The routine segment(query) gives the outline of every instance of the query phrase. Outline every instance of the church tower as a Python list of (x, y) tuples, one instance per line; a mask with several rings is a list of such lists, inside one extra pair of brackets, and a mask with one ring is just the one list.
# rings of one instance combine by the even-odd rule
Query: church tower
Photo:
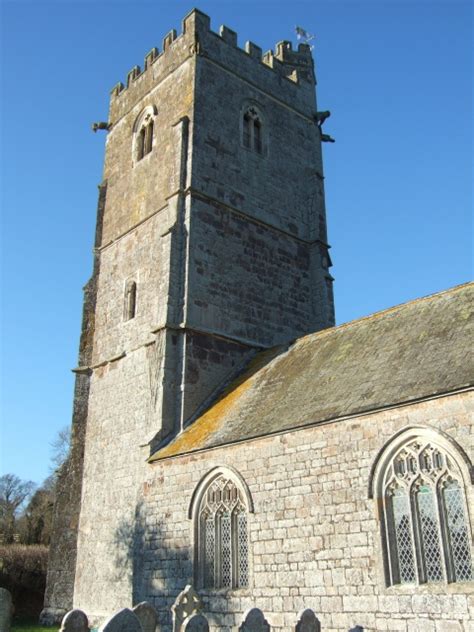
[[(315, 72), (310, 47), (301, 43), (296, 51), (286, 40), (265, 54), (252, 42), (239, 49), (236, 33), (225, 26), (213, 33), (207, 16), (196, 9), (185, 17), (180, 36), (173, 30), (164, 38), (161, 52), (154, 48), (146, 55), (143, 70), (136, 66), (128, 73), (126, 85), (118, 84), (111, 93), (103, 180), (100, 186), (93, 277), (87, 285), (73, 421), (73, 464), (65, 475), (65, 495), (59, 497), (56, 518), (56, 543), (51, 556), (44, 620), (71, 607), (72, 603), (98, 615), (104, 614), (104, 593), (113, 581), (114, 591), (107, 594), (107, 610), (133, 604), (141, 595), (133, 558), (140, 498), (147, 493), (147, 456), (191, 423), (247, 364), (256, 352), (335, 324), (327, 238), (321, 151), (321, 127), (315, 97)], [(68, 560), (60, 553), (68, 548)]]

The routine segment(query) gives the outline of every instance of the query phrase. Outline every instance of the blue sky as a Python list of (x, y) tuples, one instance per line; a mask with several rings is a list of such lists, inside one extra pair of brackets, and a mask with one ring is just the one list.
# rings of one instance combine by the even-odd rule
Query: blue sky
[[(469, 280), (472, 273), (472, 4), (458, 0), (289, 1), (201, 1), (196, 6), (210, 15), (214, 31), (223, 23), (239, 32), (239, 45), (250, 39), (266, 50), (282, 39), (294, 39), (294, 26), (298, 24), (316, 35), (314, 54), (317, 66), (319, 109), (333, 112), (324, 129), (337, 139), (335, 144), (324, 146), (328, 227), (332, 251), (337, 323), (341, 323)], [(73, 376), (70, 370), (76, 363), (82, 304), (82, 287), (90, 276), (98, 183), (101, 179), (104, 133), (92, 134), (91, 122), (107, 119), (109, 92), (146, 53), (173, 27), (180, 31), (182, 18), (194, 5), (180, 0), (147, 2), (136, 0), (27, 2), (2, 1), (2, 79), (2, 336), (1, 471), (39, 482), (47, 476), (51, 441), (71, 419)]]

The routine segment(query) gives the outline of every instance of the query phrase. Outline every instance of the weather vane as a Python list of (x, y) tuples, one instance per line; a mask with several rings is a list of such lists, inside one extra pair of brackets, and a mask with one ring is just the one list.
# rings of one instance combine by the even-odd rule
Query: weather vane
[(315, 35), (310, 33), (300, 26), (295, 26), (296, 38), (304, 43), (309, 45), (311, 50), (314, 48), (314, 45), (308, 43), (315, 39)]

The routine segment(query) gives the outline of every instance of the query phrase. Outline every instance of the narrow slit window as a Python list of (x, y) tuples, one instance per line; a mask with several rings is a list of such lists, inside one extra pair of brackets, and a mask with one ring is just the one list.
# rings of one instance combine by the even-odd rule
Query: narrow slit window
[(261, 117), (259, 113), (255, 107), (250, 107), (243, 113), (242, 124), (242, 143), (245, 148), (250, 150), (253, 152), (261, 154), (263, 153), (263, 127)]
[(151, 152), (153, 144), (153, 134), (154, 126), (153, 121), (150, 121), (146, 128), (146, 132), (145, 149), (144, 153), (147, 154)]
[(130, 320), (134, 318), (136, 314), (136, 304), (137, 286), (135, 281), (131, 281), (126, 284), (125, 292), (124, 309), (124, 320)]
[(145, 128), (142, 128), (139, 133), (138, 135), (137, 144), (138, 142), (137, 149), (137, 160), (141, 160), (144, 157), (145, 153), (146, 136), (146, 132)]

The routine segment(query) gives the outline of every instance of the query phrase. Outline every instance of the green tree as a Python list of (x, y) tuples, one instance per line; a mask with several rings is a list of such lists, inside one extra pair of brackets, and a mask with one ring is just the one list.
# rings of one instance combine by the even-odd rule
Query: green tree
[(36, 485), (31, 481), (23, 481), (16, 475), (9, 473), (0, 477), (0, 533), (3, 537), (3, 542), (8, 543), (13, 542), (16, 529), (16, 521), (22, 507), (34, 491)]

